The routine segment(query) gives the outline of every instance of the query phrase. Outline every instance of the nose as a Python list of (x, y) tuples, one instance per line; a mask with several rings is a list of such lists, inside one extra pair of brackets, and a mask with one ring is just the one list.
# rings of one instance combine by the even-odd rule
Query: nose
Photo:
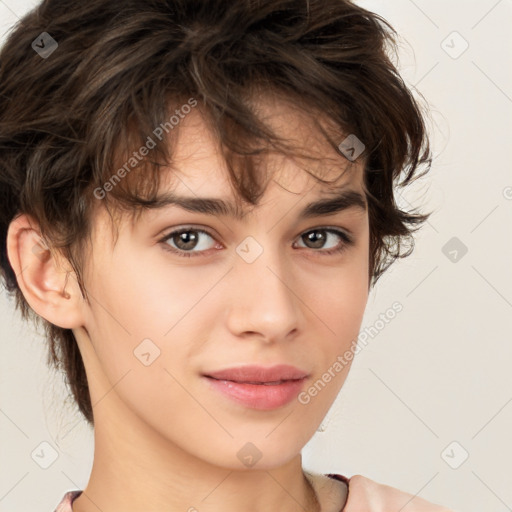
[[(297, 291), (297, 282), (292, 274), (293, 270), (286, 262), (284, 254), (280, 254), (280, 249), (269, 245), (263, 248), (253, 240), (246, 245), (241, 244), (237, 255), (234, 260), (234, 267), (230, 274), (228, 286), (233, 290), (228, 294), (227, 317), (228, 328), (236, 336), (258, 335), (268, 342), (279, 341), (293, 336), (300, 327), (302, 301)], [(260, 253), (253, 261), (253, 257)]]

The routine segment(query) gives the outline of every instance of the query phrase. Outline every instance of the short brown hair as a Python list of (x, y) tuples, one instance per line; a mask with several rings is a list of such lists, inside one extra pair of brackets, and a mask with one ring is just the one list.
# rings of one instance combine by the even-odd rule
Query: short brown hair
[[(0, 264), (7, 291), (13, 294), (24, 318), (42, 322), (49, 345), (48, 362), (64, 369), (71, 392), (83, 416), (92, 426), (93, 416), (84, 365), (72, 331), (55, 326), (35, 314), (26, 302), (7, 257), (6, 238), (10, 222), (22, 212), (38, 220), (44, 241), (64, 255), (73, 267), (83, 295), (88, 297), (81, 277), (96, 199), (93, 192), (111, 179), (120, 162), (148, 140), (148, 135), (168, 120), (168, 110), (194, 99), (222, 145), (233, 186), (239, 197), (254, 205), (264, 190), (255, 164), (267, 147), (294, 154), (257, 116), (247, 100), (254, 91), (273, 91), (309, 112), (324, 113), (338, 128), (338, 136), (319, 129), (335, 148), (345, 135), (354, 135), (365, 144), (364, 180), (369, 208), (370, 236), (370, 275), (373, 284), (397, 258), (408, 256), (414, 248), (412, 234), (429, 216), (400, 210), (394, 199), (395, 186), (406, 186), (419, 176), (420, 165), (428, 172), (432, 159), (422, 112), (388, 55), (388, 50), (397, 48), (396, 32), (383, 18), (346, 0), (123, 0), (105, 0), (45, 0), (14, 27), (0, 53)], [(146, 159), (106, 195), (104, 204), (115, 203), (119, 210), (134, 212), (153, 206), (161, 164), (171, 162), (170, 138), (157, 139), (152, 159)], [(31, 44), (47, 33), (59, 44), (53, 53), (42, 58)], [(348, 160), (340, 151), (340, 161)]]

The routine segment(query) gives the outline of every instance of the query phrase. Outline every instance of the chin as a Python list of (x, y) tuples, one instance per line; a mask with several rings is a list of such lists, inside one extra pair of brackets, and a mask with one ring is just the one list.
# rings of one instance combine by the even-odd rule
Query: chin
[[(270, 470), (281, 467), (300, 455), (303, 445), (302, 441), (289, 435), (279, 435), (278, 426), (275, 432), (266, 429), (257, 436), (249, 435), (243, 437), (236, 437), (222, 444), (215, 442), (215, 451), (209, 451), (200, 457), (214, 465), (235, 471), (254, 470)], [(273, 428), (279, 424), (278, 420)]]

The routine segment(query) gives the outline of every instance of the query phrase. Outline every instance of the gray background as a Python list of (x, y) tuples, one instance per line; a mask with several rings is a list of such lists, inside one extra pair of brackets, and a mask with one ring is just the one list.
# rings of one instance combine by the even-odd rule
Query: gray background
[[(451, 1), (431, 0), (360, 1), (356, 3), (384, 16), (401, 34), (399, 69), (407, 84), (425, 96), (431, 111), (429, 123), (436, 159), (427, 177), (399, 197), (403, 207), (410, 203), (435, 212), (418, 235), (415, 252), (408, 259), (396, 263), (371, 292), (361, 331), (372, 332), (354, 361), (349, 377), (320, 429), (303, 451), (305, 469), (326, 473), (358, 474), (465, 512), (512, 511), (512, 381), (510, 369), (512, 361), (512, 240), (512, 169), (509, 156), (512, 130), (512, 0)], [(44, 340), (31, 326), (22, 324), (3, 290), (0, 295), (0, 512), (51, 512), (66, 491), (85, 487), (92, 464), (93, 436), (71, 406), (61, 376), (47, 371)], [(0, 38), (37, 2), (25, 0), (0, 0)], [(397, 300), (404, 309), (383, 327), (378, 318)], [(35, 461), (41, 450), (57, 457), (46, 470)]]

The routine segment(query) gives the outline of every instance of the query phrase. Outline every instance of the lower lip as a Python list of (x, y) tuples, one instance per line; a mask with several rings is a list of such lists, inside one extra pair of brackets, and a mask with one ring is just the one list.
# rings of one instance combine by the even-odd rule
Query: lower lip
[(234, 400), (248, 407), (261, 410), (272, 410), (283, 406), (295, 399), (300, 392), (306, 379), (284, 381), (283, 383), (271, 385), (242, 383), (225, 380), (219, 380), (209, 377), (205, 377), (213, 388)]

